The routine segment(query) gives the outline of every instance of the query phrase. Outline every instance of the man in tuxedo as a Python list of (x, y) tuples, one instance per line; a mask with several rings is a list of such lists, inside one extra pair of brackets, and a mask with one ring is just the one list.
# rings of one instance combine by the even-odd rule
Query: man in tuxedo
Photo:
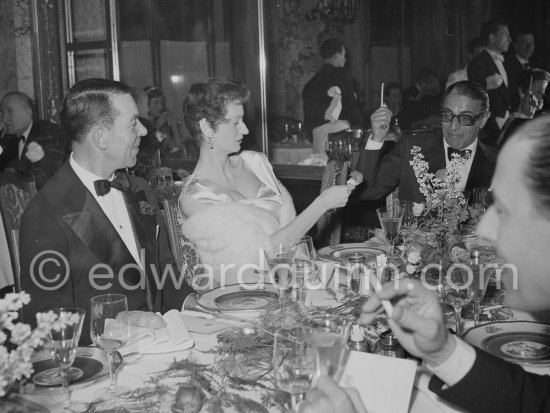
[(346, 62), (346, 48), (340, 39), (332, 38), (324, 41), (319, 49), (324, 60), (324, 64), (306, 84), (302, 92), (303, 102), (305, 130), (311, 134), (313, 129), (325, 124), (325, 113), (331, 103), (332, 99), (327, 93), (330, 88), (337, 85), (341, 92), (341, 111), (338, 119), (347, 121), (352, 126), (364, 126), (364, 121), (354, 82), (350, 72), (345, 66)]
[(535, 41), (533, 33), (526, 31), (522, 31), (517, 34), (513, 46), (513, 50), (506, 54), (504, 64), (509, 82), (509, 88), (511, 96), (511, 108), (515, 110), (519, 106), (520, 97), (518, 91), (518, 81), (523, 71), (531, 67), (530, 60), (535, 48)]
[[(498, 19), (494, 19), (486, 22), (482, 25), (480, 36), (485, 44), (485, 50), (473, 59), (468, 65), (467, 70), (468, 80), (479, 84), (488, 91), (491, 107), (491, 115), (500, 129), (510, 113), (510, 101), (509, 78), (505, 69), (503, 53), (507, 51), (511, 41), (508, 27), (506, 23)], [(489, 140), (493, 141), (497, 138), (492, 132)], [(489, 127), (493, 122), (488, 122)]]
[[(382, 300), (389, 300), (393, 305), (393, 314), (387, 319), (393, 333), (410, 354), (423, 359), (423, 365), (433, 374), (428, 387), (443, 400), (465, 411), (476, 413), (526, 413), (550, 411), (550, 376), (526, 372), (521, 366), (496, 357), (483, 350), (471, 346), (449, 332), (435, 291), (426, 289), (420, 282), (406, 279), (397, 284), (389, 282), (363, 306), (363, 314), (358, 321), (363, 324), (372, 324), (382, 310)], [(477, 230), (479, 236), (487, 240), (494, 246), (501, 261), (513, 265), (518, 272), (502, 271), (502, 281), (506, 290), (504, 305), (532, 313), (536, 317), (546, 317), (550, 309), (550, 286), (548, 270), (548, 246), (550, 242), (550, 178), (550, 116), (545, 115), (524, 124), (513, 135), (500, 152), (493, 181), (494, 203), (482, 217)], [(306, 401), (300, 404), (300, 413), (318, 413), (335, 411), (338, 406), (340, 413), (353, 413), (357, 412), (345, 391), (327, 376), (322, 376), (318, 388), (307, 393)]]
[(463, 156), (469, 155), (464, 168), (460, 184), (463, 189), (470, 190), (476, 187), (489, 187), (494, 170), (494, 162), (490, 161), (490, 150), (478, 140), (479, 130), (483, 127), (489, 116), (489, 103), (487, 92), (477, 84), (467, 81), (462, 81), (454, 84), (448, 88), (444, 95), (441, 113), (442, 136), (438, 134), (414, 136), (405, 136), (384, 156), (381, 151), (392, 115), (388, 108), (382, 106), (371, 115), (372, 131), (365, 148), (360, 154), (357, 169), (363, 173), (364, 179), (359, 197), (363, 199), (378, 199), (388, 195), (399, 187), (399, 199), (417, 202), (424, 202), (414, 171), (410, 163), (412, 159), (411, 150), (413, 146), (419, 146), (429, 166), (429, 171), (434, 173), (448, 166), (453, 152), (458, 152)]
[(4, 135), (0, 140), (0, 170), (12, 168), (25, 179), (34, 181), (38, 190), (54, 175), (67, 159), (70, 151), (69, 141), (64, 130), (61, 126), (45, 120), (33, 120), (33, 102), (27, 95), (21, 92), (12, 92), (5, 95), (0, 103), (0, 108), (2, 112), (6, 131)]
[[(102, 79), (87, 79), (75, 84), (65, 97), (61, 114), (62, 123), (72, 141), (73, 150), (69, 160), (31, 201), (23, 215), (20, 229), (21, 269), (21, 288), (31, 294), (31, 303), (26, 306), (23, 314), (26, 322), (34, 322), (36, 313), (53, 307), (76, 306), (87, 309), (93, 296), (109, 293), (119, 293), (127, 296), (129, 309), (144, 312), (180, 309), (186, 296), (193, 292), (180, 275), (171, 253), (165, 228), (154, 192), (144, 180), (118, 171), (135, 165), (141, 137), (146, 134), (146, 128), (139, 122), (137, 106), (130, 94), (130, 88), (119, 82)], [(90, 344), (88, 316), (81, 337), (81, 344)], [(163, 324), (153, 318), (153, 326)]]

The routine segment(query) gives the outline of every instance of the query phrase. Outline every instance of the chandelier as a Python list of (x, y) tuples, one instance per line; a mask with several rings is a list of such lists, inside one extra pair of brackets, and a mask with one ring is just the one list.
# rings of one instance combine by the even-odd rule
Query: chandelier
[(328, 23), (332, 22), (337, 23), (350, 24), (355, 22), (357, 15), (356, 0), (319, 0), (316, 8), (313, 8), (307, 12), (305, 16), (307, 20), (311, 21), (314, 20), (322, 20)]

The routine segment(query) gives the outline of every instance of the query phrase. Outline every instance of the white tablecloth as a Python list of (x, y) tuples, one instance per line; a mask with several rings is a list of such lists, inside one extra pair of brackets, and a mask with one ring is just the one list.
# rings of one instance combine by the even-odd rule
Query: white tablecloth
[[(204, 353), (217, 344), (216, 334), (206, 335), (191, 333), (195, 343), (194, 349), (162, 354), (146, 355), (138, 362), (123, 367), (118, 376), (118, 383), (127, 387), (135, 388), (142, 386), (144, 382), (150, 378), (150, 373), (158, 372), (166, 369), (175, 359), (180, 360), (191, 355), (198, 363), (214, 363), (214, 354)], [(419, 367), (417, 373), (409, 407), (409, 413), (462, 413), (463, 411), (449, 405), (428, 389), (430, 377)], [(87, 387), (78, 389), (72, 392), (72, 399), (91, 402), (96, 394), (109, 386), (108, 376)], [(25, 397), (45, 406), (49, 406), (61, 399), (61, 394), (36, 393)], [(316, 291), (312, 301), (316, 305), (328, 305), (332, 300), (325, 291)], [(532, 319), (529, 315), (522, 313), (517, 317), (526, 320)], [(240, 324), (227, 320), (220, 320), (225, 323), (232, 324)], [(540, 371), (541, 374), (546, 372)]]

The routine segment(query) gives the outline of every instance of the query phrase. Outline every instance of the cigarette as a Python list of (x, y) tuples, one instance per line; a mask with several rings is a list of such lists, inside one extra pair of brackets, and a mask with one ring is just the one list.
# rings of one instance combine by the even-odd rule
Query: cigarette
[(380, 106), (385, 106), (384, 99), (384, 82), (382, 82), (381, 87), (381, 99), (380, 97), (381, 101)]

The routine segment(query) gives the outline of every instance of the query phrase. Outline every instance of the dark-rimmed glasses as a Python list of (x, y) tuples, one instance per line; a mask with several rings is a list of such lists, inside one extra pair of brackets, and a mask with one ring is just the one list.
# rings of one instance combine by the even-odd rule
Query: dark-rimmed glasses
[(442, 122), (451, 122), (455, 117), (461, 125), (466, 126), (473, 126), (481, 116), (482, 114), (480, 113), (476, 115), (472, 115), (464, 113), (459, 113), (461, 114), (456, 115), (451, 111), (447, 109), (443, 109), (440, 113), (440, 115)]

